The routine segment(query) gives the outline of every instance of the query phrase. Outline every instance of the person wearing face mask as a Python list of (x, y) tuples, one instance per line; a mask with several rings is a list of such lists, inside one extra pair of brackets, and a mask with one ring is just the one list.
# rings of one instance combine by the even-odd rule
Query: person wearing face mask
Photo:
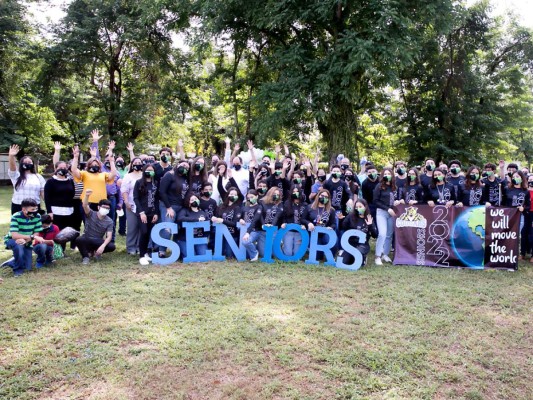
[(55, 164), (55, 172), (51, 179), (46, 182), (44, 189), (44, 197), (47, 213), (53, 217), (54, 224), (58, 226), (60, 230), (69, 227), (75, 228), (76, 224), (74, 220), (74, 211), (75, 203), (74, 198), (75, 192), (74, 183), (69, 174), (66, 162), (60, 161)]
[[(213, 192), (213, 187), (211, 183), (207, 182), (203, 186), (201, 194), (199, 198), (200, 200), (200, 209), (206, 213), (206, 219), (210, 221), (215, 214), (217, 206), (217, 202), (212, 198)], [(209, 235), (208, 249), (213, 250), (214, 248), (215, 233), (212, 229)]]
[(314, 201), (319, 191), (323, 186), (326, 180), (326, 174), (324, 169), (320, 168), (317, 172), (317, 178), (315, 182), (312, 186), (311, 191), (309, 198), (310, 202)]
[(153, 172), (153, 167), (150, 163), (143, 166), (141, 159), (137, 157), (132, 160), (129, 172), (122, 181), (121, 187), (120, 189), (125, 209), (127, 221), (126, 248), (127, 253), (131, 255), (136, 255), (139, 250), (139, 241), (141, 225), (136, 209), (136, 204), (134, 200), (134, 188), (137, 181), (143, 178), (143, 168), (150, 165)]
[(54, 260), (53, 256), (54, 250), (54, 239), (60, 230), (57, 225), (53, 224), (51, 215), (46, 214), (41, 217), (42, 231), (34, 235), (42, 238), (43, 239), (39, 242), (34, 241), (33, 251), (37, 255), (36, 268), (40, 268), (52, 264)]
[(373, 201), (374, 189), (378, 186), (379, 182), (379, 175), (377, 170), (375, 166), (371, 165), (367, 165), (367, 178), (362, 182), (361, 189), (362, 195), (363, 197), (369, 205), (369, 208), (373, 219), (376, 220), (376, 207)]
[(204, 183), (208, 182), (207, 170), (205, 167), (205, 159), (201, 156), (195, 158), (192, 163), (191, 169), (189, 173), (189, 190), (196, 195), (200, 196)]
[[(436, 168), (436, 164), (434, 159), (430, 158), (427, 158), (424, 163), (425, 167), (425, 173), (421, 175), (420, 175), (419, 179), (422, 186), (425, 190), (432, 184), (433, 180), (433, 172)], [(446, 174), (443, 175), (446, 176)]]
[(241, 209), (241, 218), (239, 222), (242, 226), (249, 224), (246, 232), (243, 237), (243, 243), (247, 253), (247, 257), (253, 262), (258, 260), (259, 254), (257, 247), (257, 243), (262, 229), (262, 208), (259, 202), (259, 197), (257, 191), (253, 189), (250, 189), (247, 194), (246, 198), (246, 202)]
[[(311, 188), (312, 186), (310, 177), (306, 178), (303, 171), (294, 171), (293, 175), (291, 187), (299, 187), (301, 194), (300, 202), (308, 203), (311, 192)], [(289, 193), (292, 191), (289, 189)]]
[[(287, 224), (295, 223), (302, 226), (303, 230), (307, 228), (301, 223), (301, 219), (304, 212), (307, 207), (307, 205), (303, 199), (304, 195), (300, 186), (293, 185), (290, 191), (290, 198), (286, 200), (283, 206), (283, 212), (281, 218), (281, 228), (285, 228)], [(284, 254), (288, 256), (293, 256), (302, 244), (302, 238), (300, 233), (295, 231), (288, 231), (283, 238), (283, 245), (282, 249)]]
[(113, 156), (109, 155), (110, 169), (109, 173), (102, 172), (102, 163), (95, 157), (91, 157), (86, 164), (86, 170), (82, 171), (78, 170), (79, 149), (76, 145), (73, 150), (74, 157), (72, 163), (71, 171), (74, 178), (83, 182), (84, 187), (84, 191), (81, 198), (85, 198), (85, 194), (89, 189), (91, 192), (91, 196), (89, 199), (89, 206), (94, 210), (98, 209), (100, 200), (107, 199), (107, 189), (106, 184), (113, 184), (116, 176), (116, 170)]
[[(184, 206), (180, 211), (177, 217), (177, 220), (180, 225), (180, 229), (178, 230), (177, 241), (180, 248), (180, 259), (187, 257), (186, 235), (186, 231), (182, 224), (185, 222), (199, 222), (207, 220), (207, 215), (200, 207), (200, 200), (193, 192), (189, 192), (184, 201)], [(194, 244), (194, 251), (195, 255), (205, 255), (207, 250), (207, 244)], [(194, 231), (194, 237), (199, 238), (207, 236), (207, 232), (200, 228), (196, 228)]]
[(172, 170), (172, 150), (168, 147), (162, 147), (159, 152), (159, 161), (153, 164), (154, 169), (155, 173), (155, 180), (154, 182), (156, 186), (159, 186), (162, 178), (166, 173)]
[[(236, 187), (230, 187), (226, 195), (222, 204), (218, 206), (215, 215), (211, 220), (214, 223), (221, 223), (225, 225), (237, 244), (239, 241), (239, 232), (237, 225), (241, 218), (241, 205), (243, 198), (238, 188)], [(228, 243), (227, 243), (225, 239), (222, 246), (224, 255), (227, 257), (234, 257), (234, 256)]]
[(243, 163), (241, 157), (238, 156), (233, 158), (233, 164), (232, 162), (233, 168), (232, 175), (242, 195), (245, 196), (248, 190), (249, 186), (249, 174), (247, 170), (243, 168)]
[(396, 186), (394, 173), (391, 168), (384, 168), (381, 174), (380, 184), (375, 187), (373, 195), (373, 201), (376, 207), (376, 221), (379, 234), (376, 244), (375, 257), (375, 265), (382, 265), (383, 262), (391, 263), (392, 261), (388, 255), (392, 246), (392, 238), (394, 231), (394, 219), (396, 216), (393, 207), (397, 205), (400, 201), (398, 190)]
[[(123, 156), (118, 156), (115, 161), (117, 172), (120, 178), (118, 182), (121, 185), (124, 178), (128, 172)], [(122, 215), (118, 217), (118, 224), (119, 226), (118, 231), (119, 235), (124, 236), (126, 235), (126, 224), (127, 218), (126, 213), (122, 213)], [(121, 194), (118, 197), (118, 201), (122, 209), (123, 207), (123, 203)], [(131, 159), (135, 159), (134, 155)], [(121, 215), (118, 212), (117, 215)], [(130, 144), (132, 147), (131, 143)], [(133, 153), (133, 148), (132, 151)]]
[(463, 188), (465, 184), (465, 176), (461, 175), (461, 170), (462, 166), (459, 160), (453, 160), (449, 162), (449, 173), (447, 176), (447, 182), (451, 184), (454, 187), (456, 198), (459, 198), (459, 193)]
[[(523, 212), (530, 209), (530, 195), (528, 189), (526, 178), (521, 171), (515, 170), (515, 172), (511, 175), (510, 180), (506, 187), (504, 187), (502, 197), (502, 206), (516, 208), (522, 213), (520, 221), (520, 226), (521, 238), (524, 235), (523, 230), (525, 223)], [(520, 254), (521, 259), (523, 259), (525, 255), (525, 247), (522, 246)]]
[(148, 250), (152, 228), (158, 221), (159, 192), (155, 182), (155, 170), (154, 165), (148, 164), (142, 168), (142, 177), (135, 181), (133, 191), (133, 199), (135, 206), (135, 212), (138, 217), (138, 221), (139, 235), (138, 239), (139, 257), (139, 263), (142, 265), (148, 265), (151, 261), (151, 251)]
[[(323, 188), (319, 190), (313, 202), (306, 207), (301, 217), (301, 222), (311, 234), (317, 226), (324, 227), (328, 229), (335, 229), (336, 225), (335, 210), (331, 205), (331, 197), (329, 191)], [(318, 240), (318, 244), (326, 244), (328, 240), (325, 235), (319, 235)], [(321, 251), (320, 253), (320, 257), (317, 254), (317, 258), (324, 257)]]
[(266, 182), (266, 178), (267, 179), (271, 176), (270, 171), (270, 166), (266, 164), (261, 164), (257, 169), (257, 171), (253, 177), (254, 178), (249, 180), (252, 184), (253, 181), (253, 187), (251, 183), (250, 187), (251, 188), (255, 189), (259, 187), (258, 186), (259, 182), (263, 180)]
[[(431, 207), (433, 207), (436, 205), (443, 205), (449, 207), (455, 204), (456, 200), (455, 191), (452, 185), (446, 182), (446, 176), (441, 169), (436, 169), (433, 174), (433, 180), (432, 184), (427, 187), (425, 196), (427, 204)], [(379, 230), (379, 224), (378, 227)]]
[[(366, 262), (366, 257), (370, 251), (369, 241), (371, 237), (377, 238), (378, 234), (376, 226), (370, 213), (370, 210), (367, 203), (363, 198), (356, 201), (354, 210), (349, 213), (342, 223), (342, 230), (347, 231), (353, 229), (361, 231), (366, 234), (366, 240), (361, 242), (358, 237), (350, 237), (349, 242), (351, 245), (359, 250), (363, 256), (363, 266)], [(353, 256), (347, 252), (343, 251), (340, 255), (341, 255), (345, 264), (352, 264), (354, 260)]]
[(487, 206), (500, 206), (501, 204), (502, 193), (503, 189), (501, 180), (496, 176), (496, 165), (492, 163), (486, 163), (484, 167), (484, 173), (485, 177), (482, 181), (483, 187), (483, 198), (485, 201)]
[(500, 179), (504, 188), (508, 186), (511, 181), (513, 173), (519, 170), (519, 166), (516, 163), (512, 162), (508, 164), (506, 168), (505, 167), (505, 163), (502, 159), (501, 161), (500, 159), (499, 168)]
[[(261, 213), (262, 217), (261, 226), (275, 226), (279, 227), (283, 211), (282, 194), (281, 190), (277, 187), (271, 187), (262, 200), (261, 205), (262, 209)], [(263, 257), (265, 248), (266, 236), (266, 231), (260, 230), (258, 237), (258, 245), (259, 257)]]
[(103, 253), (112, 252), (115, 250), (115, 245), (112, 240), (113, 221), (108, 216), (111, 206), (109, 200), (103, 198), (99, 201), (97, 211), (92, 210), (89, 206), (89, 199), (92, 194), (92, 190), (88, 188), (85, 192), (82, 205), (86, 216), (84, 233), (76, 239), (76, 244), (82, 258), (82, 264), (86, 265), (90, 263), (90, 258), (93, 254), (98, 261)]
[(405, 204), (411, 205), (424, 203), (425, 197), (424, 189), (422, 187), (419, 180), (418, 172), (416, 168), (410, 168), (407, 172), (407, 177), (406, 182), (404, 187), (399, 187), (399, 192)]
[[(175, 223), (178, 214), (184, 204), (185, 197), (189, 191), (189, 181), (188, 177), (189, 171), (189, 163), (185, 160), (180, 160), (175, 166), (173, 170), (165, 174), (161, 180), (159, 189), (160, 203), (160, 217), (163, 222)], [(160, 235), (166, 239), (170, 239), (171, 233), (167, 230), (163, 230)], [(160, 246), (159, 251), (159, 257), (165, 257), (166, 251), (165, 247)]]
[(35, 163), (31, 157), (27, 156), (22, 157), (17, 170), (16, 163), (16, 155), (20, 152), (20, 148), (17, 144), (9, 147), (8, 160), (9, 164), (8, 169), (8, 175), (13, 185), (14, 189), (11, 205), (11, 215), (22, 210), (22, 200), (29, 198), (34, 199), (40, 209), (41, 200), (44, 196), (45, 179), (40, 174), (36, 173)]
[(217, 205), (222, 203), (222, 195), (218, 189), (219, 184), (222, 188), (228, 187), (229, 180), (227, 163), (224, 161), (219, 161), (215, 167), (215, 172), (209, 175), (208, 182), (213, 186), (213, 192), (211, 198), (217, 202)]
[(21, 211), (15, 212), (11, 217), (9, 232), (4, 238), (4, 242), (7, 249), (13, 251), (13, 257), (1, 265), (12, 267), (15, 276), (19, 276), (26, 271), (30, 271), (32, 267), (32, 247), (34, 243), (38, 244), (42, 243), (44, 239), (35, 235), (43, 230), (42, 225), (41, 218), (38, 212), (38, 203), (32, 198), (21, 200)]
[(257, 193), (259, 197), (259, 201), (261, 201), (264, 197), (268, 191), (268, 186), (266, 180), (267, 179), (263, 179), (257, 182)]
[(458, 190), (457, 203), (457, 207), (468, 206), (466, 207), (481, 205), (485, 204), (485, 200), (483, 197), (483, 189), (481, 183), (481, 169), (476, 166), (471, 166), (466, 173), (464, 185), (459, 186)]
[(352, 198), (352, 194), (346, 182), (341, 179), (342, 175), (340, 165), (333, 165), (331, 169), (331, 175), (329, 179), (325, 181), (323, 188), (327, 190), (331, 195), (331, 205), (336, 211), (336, 215), (339, 220), (344, 218), (345, 212), (345, 206), (348, 200)]
[(284, 200), (288, 196), (288, 192), (291, 186), (289, 181), (284, 176), (284, 165), (280, 162), (276, 162), (274, 166), (274, 172), (271, 176), (267, 178), (267, 185), (269, 189), (275, 187), (279, 189)]
[(404, 188), (407, 183), (407, 173), (408, 171), (406, 163), (403, 161), (397, 161), (395, 164), (395, 176), (396, 186), (399, 188)]

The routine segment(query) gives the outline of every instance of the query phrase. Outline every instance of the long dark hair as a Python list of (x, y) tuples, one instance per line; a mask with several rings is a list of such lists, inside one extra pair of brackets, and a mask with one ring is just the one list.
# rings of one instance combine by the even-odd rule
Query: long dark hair
[(388, 170), (391, 174), (390, 189), (391, 187), (392, 192), (396, 191), (396, 187), (395, 176), (394, 172), (392, 168), (384, 168), (381, 173), (380, 176), (380, 189), (382, 190), (386, 189), (387, 186), (386, 181), (384, 178), (384, 173)]
[(417, 168), (412, 167), (414, 168), (409, 168), (407, 171), (407, 177), (404, 185), (407, 190), (411, 185), (410, 184), (411, 182), (409, 177), (409, 173), (412, 171), (414, 172), (416, 177), (415, 178), (413, 187), (420, 184), (419, 173), (417, 169)]
[(174, 175), (175, 184), (176, 188), (176, 194), (182, 194), (182, 186), (179, 181), (178, 178), (183, 177), (181, 178), (186, 179), (188, 178), (179, 174), (178, 169), (182, 163), (186, 163), (189, 170), (190, 172), (190, 166), (187, 160), (179, 160), (175, 165), (172, 171)]
[(203, 170), (199, 171), (199, 175), (201, 178), (202, 182), (207, 182), (208, 178), (207, 170), (207, 166), (206, 162), (205, 157), (201, 156), (195, 157), (190, 167), (189, 174), (189, 184), (192, 184), (193, 180), (193, 178), (195, 175), (196, 169), (195, 171), (195, 166), (198, 160), (203, 159), (204, 161), (204, 165)]
[[(244, 198), (241, 192), (238, 187), (232, 186), (227, 191), (227, 193), (220, 208), (223, 210), (225, 210), (229, 208), (237, 207), (241, 205)], [(235, 190), (236, 191), (238, 196), (238, 200), (234, 202), (230, 207), (229, 203), (230, 201), (229, 196), (230, 192)]]
[[(481, 176), (482, 170), (478, 167), (474, 165), (470, 166), (466, 173), (465, 186), (466, 189), (472, 189), (470, 188), (475, 187), (477, 188), (481, 187)], [(474, 169), (478, 169), (478, 174), (479, 176), (473, 185), (470, 179), (470, 175)]]
[[(18, 170), (20, 175), (19, 176), (15, 184), (15, 190), (17, 190), (25, 183), (26, 179), (26, 172), (28, 171), (31, 173), (35, 174), (35, 163), (33, 159), (29, 156), (25, 156), (23, 157), (22, 157), (19, 163), (19, 168)], [(29, 170), (23, 169), (23, 162), (26, 158), (27, 159), (31, 160), (32, 164), (32, 166)]]
[(298, 190), (300, 203), (303, 203), (303, 199), (302, 197), (303, 193), (303, 189), (299, 185), (295, 184), (292, 184), (290, 189), (288, 193), (289, 193), (288, 198), (285, 200), (284, 205), (284, 209), (285, 207), (288, 209), (292, 209), (293, 199), (292, 200), (292, 195), (295, 189)]
[[(521, 171), (518, 170), (514, 172), (513, 175), (516, 173), (520, 176), (522, 181), (520, 185), (520, 188), (526, 190), (528, 190), (528, 182), (527, 184), (528, 179), (526, 175)], [(514, 187), (514, 185), (512, 181), (512, 175), (509, 180), (508, 188), (510, 188)]]
[[(358, 198), (358, 199), (354, 204), (353, 209), (349, 216), (350, 217), (352, 222), (356, 222), (356, 219), (366, 219), (370, 213), (369, 207), (367, 201), (362, 198)], [(361, 217), (356, 209), (356, 204), (359, 203), (363, 204), (365, 208), (365, 212), (363, 216)]]
[[(151, 164), (145, 164), (142, 170), (142, 177), (139, 181), (139, 193), (143, 195), (147, 194), (147, 188), (146, 184), (148, 179), (144, 174), (148, 167), (152, 167), (153, 170), (153, 165)], [(152, 184), (154, 188), (154, 190), (158, 190), (157, 189), (155, 182), (155, 176), (152, 178), (150, 178)]]

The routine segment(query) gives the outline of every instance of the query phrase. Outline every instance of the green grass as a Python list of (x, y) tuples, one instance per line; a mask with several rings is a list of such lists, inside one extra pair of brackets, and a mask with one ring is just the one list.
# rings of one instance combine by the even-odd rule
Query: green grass
[[(90, 266), (80, 266), (78, 253), (50, 268), (14, 278), (5, 270), (0, 288), (0, 399), (422, 399), (529, 399), (533, 397), (531, 318), (532, 266), (523, 262), (517, 272), (456, 270), (368, 265), (358, 272), (303, 265), (232, 263), (178, 264), (167, 267), (139, 267), (136, 258), (126, 255), (122, 241), (117, 252)], [(9, 206), (9, 191), (0, 190), (0, 205)], [(0, 210), (3, 231), (7, 229), (8, 212)], [(1, 251), (1, 261), (10, 255)]]

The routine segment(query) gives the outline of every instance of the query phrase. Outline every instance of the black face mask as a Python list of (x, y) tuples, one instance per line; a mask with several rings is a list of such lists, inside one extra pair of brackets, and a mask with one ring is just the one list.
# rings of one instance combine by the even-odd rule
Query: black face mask
[(396, 173), (399, 175), (403, 175), (405, 173), (405, 169), (401, 168), (397, 168)]
[(202, 191), (202, 196), (206, 197), (210, 197), (211, 196), (211, 192), (207, 191), (203, 192)]
[(56, 173), (57, 175), (62, 176), (66, 176), (68, 174), (68, 170), (65, 168), (61, 168), (56, 171)]
[(265, 188), (260, 188), (259, 187), (258, 192), (263, 195), (267, 192), (267, 189)]
[(351, 175), (345, 175), (345, 180), (349, 182), (351, 182), (353, 180), (353, 176)]
[(375, 180), (377, 178), (378, 174), (376, 173), (371, 173), (370, 175), (369, 173), (369, 177), (371, 180)]
[(300, 178), (295, 178), (294, 180), (293, 178), (293, 183), (296, 184), (300, 184), (302, 183), (302, 179)]
[(31, 163), (23, 163), (22, 165), (22, 169), (27, 170), (31, 170), (33, 168), (33, 164)]
[(342, 165), (340, 166), (343, 171), (347, 170), (349, 167), (349, 165)]
[(148, 160), (144, 159), (146, 160), (142, 160), (142, 165), (144, 165), (148, 164)]
[(36, 216), (37, 214), (37, 212), (27, 212), (28, 217), (32, 218)]
[(177, 170), (179, 174), (183, 176), (187, 175), (188, 171), (189, 170), (182, 166), (179, 166)]
[(341, 174), (339, 173), (332, 173), (332, 177), (336, 179), (339, 179), (341, 176)]
[(123, 169), (125, 164), (123, 163), (125, 162), (119, 161), (116, 164), (117, 168), (122, 169)]
[(451, 171), (451, 173), (455, 175), (455, 174), (459, 174), (461, 170), (460, 168), (452, 168)]
[(236, 202), (238, 200), (238, 196), (231, 196), (229, 197), (232, 202)]
[(324, 175), (320, 176), (318, 176), (318, 180), (321, 182), (324, 182), (326, 178), (326, 176)]
[(508, 172), (507, 175), (511, 178), (515, 171), (511, 171), (513, 172)]
[(529, 181), (528, 184), (529, 187), (533, 187), (533, 181)]
[(488, 176), (486, 172), (484, 172), (481, 174), (482, 178), (487, 178), (487, 176)]
[(426, 170), (431, 171), (435, 170), (434, 169), (434, 166), (431, 164), (427, 164), (426, 166)]
[(275, 170), (274, 174), (277, 176), (280, 176), (282, 173), (282, 171), (280, 170)]
[(272, 195), (274, 196), (272, 197), (274, 201), (278, 201), (280, 198), (281, 197), (277, 194), (274, 194), (276, 195)]
[[(520, 178), (516, 178), (512, 178), (512, 183), (515, 185), (520, 185), (522, 182)], [(519, 180), (520, 179), (520, 182)]]
[(292, 193), (291, 196), (292, 199), (299, 199), (300, 195), (299, 197), (299, 193), (295, 192), (296, 193)]
[(204, 165), (200, 163), (196, 163), (195, 166), (195, 170), (197, 171), (201, 171), (203, 169)]
[(259, 174), (262, 176), (263, 176), (267, 175), (267, 171), (265, 170), (261, 170)]
[(326, 205), (329, 201), (329, 198), (327, 197), (320, 197), (319, 199), (319, 203), (324, 204), (322, 205)]
[(162, 155), (160, 159), (162, 161), (160, 162), (167, 163), (168, 159), (168, 157), (166, 155)]
[(469, 177), (469, 179), (473, 181), (477, 180), (477, 175), (475, 174), (470, 174)]
[(136, 164), (132, 166), (132, 169), (135, 171), (141, 171), (143, 167), (142, 165)]
[(104, 165), (107, 169), (110, 169), (111, 167), (110, 162), (105, 162)]
[(242, 166), (238, 164), (236, 165), (234, 165), (234, 169), (237, 171), (239, 171), (240, 170)]
[(95, 166), (91, 166), (89, 169), (89, 172), (94, 173), (98, 173), (100, 171), (100, 167), (96, 165)]
[(196, 200), (191, 202), (191, 207), (199, 207), (200, 202)]

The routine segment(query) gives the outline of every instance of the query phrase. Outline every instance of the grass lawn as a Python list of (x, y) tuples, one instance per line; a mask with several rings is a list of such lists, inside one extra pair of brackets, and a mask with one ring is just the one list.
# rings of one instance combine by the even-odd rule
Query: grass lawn
[[(126, 255), (122, 238), (116, 253), (104, 256), (103, 262), (82, 266), (77, 252), (52, 267), (12, 279), (10, 271), (1, 270), (0, 299), (0, 399), (461, 399), (533, 399), (531, 318), (533, 265), (522, 262), (518, 272), (453, 270), (369, 265), (357, 272), (301, 264), (215, 263), (141, 267), (135, 257)], [(9, 219), (10, 189), (0, 189), (0, 229), (7, 232)], [(8, 251), (0, 250), (0, 261), (9, 257)]]

